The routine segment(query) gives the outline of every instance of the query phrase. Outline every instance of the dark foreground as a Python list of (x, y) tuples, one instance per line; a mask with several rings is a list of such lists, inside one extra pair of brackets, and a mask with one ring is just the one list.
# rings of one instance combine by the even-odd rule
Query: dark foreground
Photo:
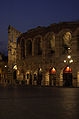
[(61, 88), (43, 87), (29, 87), (25, 88), (1, 88), (0, 91), (0, 119), (79, 119), (79, 88)]

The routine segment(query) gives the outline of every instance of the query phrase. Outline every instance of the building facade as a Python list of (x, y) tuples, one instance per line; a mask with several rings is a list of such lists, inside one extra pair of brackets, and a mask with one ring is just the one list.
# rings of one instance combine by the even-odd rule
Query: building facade
[[(78, 87), (79, 85), (79, 22), (62, 22), (64, 23), (54, 24), (53, 24), (47, 27), (38, 27), (34, 29), (32, 29), (24, 33), (22, 33), (13, 28), (14, 27), (9, 26), (8, 31), (9, 35), (8, 50), (8, 64), (10, 72), (12, 77), (10, 78), (11, 82), (15, 82), (19, 84), (31, 85), (35, 85), (54, 86), (71, 86)], [(13, 40), (12, 38), (13, 36)]]
[(0, 54), (0, 86), (7, 86), (8, 84), (8, 71), (7, 73), (8, 68), (7, 57), (5, 57), (1, 52)]

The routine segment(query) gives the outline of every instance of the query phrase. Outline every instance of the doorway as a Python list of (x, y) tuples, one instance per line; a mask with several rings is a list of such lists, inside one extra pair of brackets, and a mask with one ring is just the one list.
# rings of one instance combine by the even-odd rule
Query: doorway
[(72, 86), (72, 71), (70, 67), (71, 66), (68, 66), (64, 68), (63, 73), (63, 86), (68, 86), (66, 87), (71, 86)]
[(56, 86), (56, 69), (53, 67), (51, 67), (49, 71), (49, 85), (52, 86)]
[(42, 69), (40, 67), (38, 70), (38, 76), (37, 85), (41, 85), (42, 77)]

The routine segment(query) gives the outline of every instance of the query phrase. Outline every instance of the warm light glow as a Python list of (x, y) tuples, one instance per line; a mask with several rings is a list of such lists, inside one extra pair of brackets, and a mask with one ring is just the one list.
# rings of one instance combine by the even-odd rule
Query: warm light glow
[(68, 62), (72, 63), (74, 61), (72, 59)]
[(7, 67), (5, 64), (5, 69)]
[(40, 70), (41, 71), (42, 71), (41, 67)]
[(66, 63), (66, 60), (64, 60), (64, 63)]
[(70, 48), (67, 49), (70, 50)]
[(71, 57), (70, 55), (67, 56), (69, 60)]
[(13, 68), (13, 69), (17, 70), (17, 66), (16, 64)]
[(54, 67), (51, 69), (51, 73), (53, 73), (51, 74), (56, 73), (56, 71)]
[(65, 71), (70, 72), (71, 72), (71, 69), (68, 65), (65, 70)]

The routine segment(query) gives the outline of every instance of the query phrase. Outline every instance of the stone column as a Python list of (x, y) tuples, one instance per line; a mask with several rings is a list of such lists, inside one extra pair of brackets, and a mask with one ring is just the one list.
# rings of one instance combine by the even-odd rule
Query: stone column
[(60, 75), (60, 71), (58, 75), (57, 75), (59, 83), (59, 86), (63, 86), (63, 71)]

